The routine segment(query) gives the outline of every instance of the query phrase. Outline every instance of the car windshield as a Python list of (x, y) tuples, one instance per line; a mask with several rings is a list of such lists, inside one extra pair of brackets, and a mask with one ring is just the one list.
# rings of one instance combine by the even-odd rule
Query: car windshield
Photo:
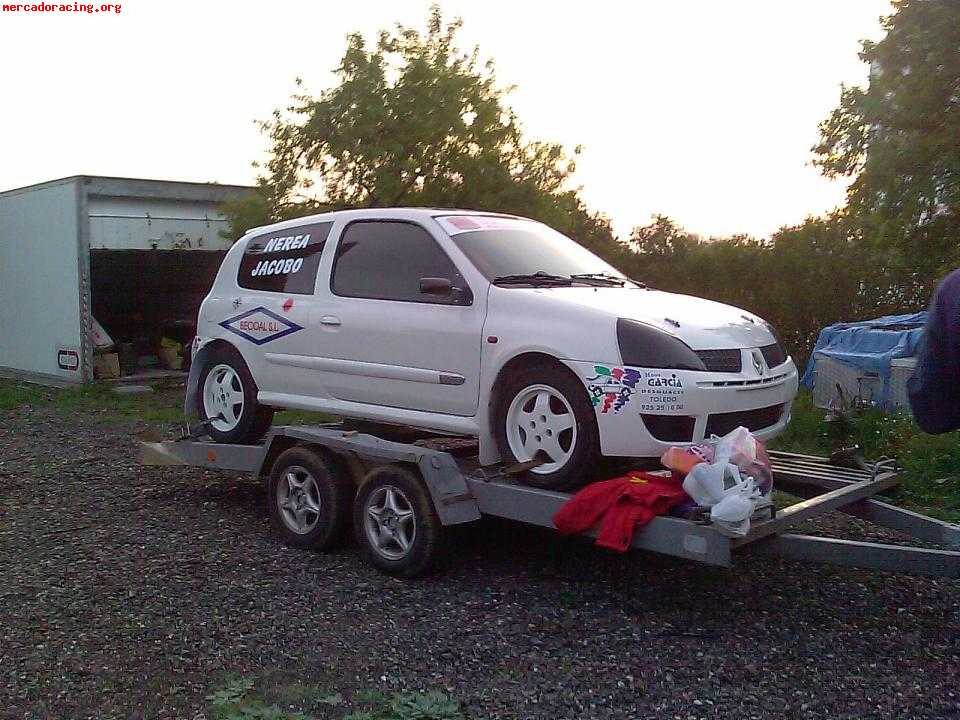
[(488, 280), (509, 279), (514, 280), (530, 275), (535, 283), (539, 279), (571, 279), (578, 282), (608, 279), (621, 283), (629, 281), (623, 274), (571, 239), (541, 223), (528, 220), (479, 216), (448, 216), (437, 218), (454, 242)]

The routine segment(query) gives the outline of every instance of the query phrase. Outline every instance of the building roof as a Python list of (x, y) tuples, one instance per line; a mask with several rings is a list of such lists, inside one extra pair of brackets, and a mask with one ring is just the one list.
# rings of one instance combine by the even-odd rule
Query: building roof
[(151, 198), (173, 200), (221, 202), (238, 197), (254, 190), (252, 186), (146, 179), (85, 175), (75, 175), (0, 192), (0, 196), (19, 194), (64, 184), (80, 182), (84, 187), (87, 195), (107, 197)]

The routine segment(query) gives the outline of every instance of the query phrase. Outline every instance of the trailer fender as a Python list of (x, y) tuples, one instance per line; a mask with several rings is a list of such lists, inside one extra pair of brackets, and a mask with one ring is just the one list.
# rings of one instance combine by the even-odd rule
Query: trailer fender
[(417, 464), (431, 497), (438, 516), (443, 525), (451, 525), (474, 521), (480, 518), (479, 506), (453, 456), (447, 453), (437, 452), (426, 452), (417, 458)]

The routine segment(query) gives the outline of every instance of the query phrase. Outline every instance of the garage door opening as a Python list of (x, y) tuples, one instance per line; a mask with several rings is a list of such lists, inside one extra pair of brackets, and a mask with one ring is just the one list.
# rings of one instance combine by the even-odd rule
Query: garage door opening
[(128, 250), (94, 249), (90, 251), (90, 279), (92, 315), (113, 341), (112, 347), (100, 349), (95, 353), (94, 372), (101, 378), (160, 375), (188, 370), (190, 343), (196, 331), (196, 321), (199, 307), (214, 280), (226, 251), (184, 250)]

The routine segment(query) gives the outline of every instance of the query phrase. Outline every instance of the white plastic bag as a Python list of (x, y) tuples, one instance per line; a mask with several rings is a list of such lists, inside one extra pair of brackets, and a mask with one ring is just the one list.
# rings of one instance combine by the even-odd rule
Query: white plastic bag
[(715, 461), (732, 463), (742, 469), (757, 461), (757, 440), (747, 428), (740, 426), (718, 440), (715, 451)]
[(701, 463), (694, 466), (683, 482), (683, 489), (699, 506), (711, 508), (710, 516), (711, 520), (723, 534), (734, 537), (742, 537), (749, 531), (751, 518), (762, 495), (754, 480), (750, 477), (742, 478), (738, 467), (731, 463), (718, 463)]
[(697, 504), (703, 507), (711, 507), (722, 500), (727, 488), (740, 482), (740, 476), (738, 468), (734, 465), (722, 463), (701, 463), (694, 466), (683, 481), (683, 489)]
[(748, 477), (726, 490), (723, 498), (711, 508), (711, 519), (722, 533), (736, 537), (746, 535), (750, 527), (750, 519), (755, 511), (762, 495), (752, 478)]
[(754, 503), (739, 493), (733, 493), (726, 496), (718, 503), (711, 508), (710, 518), (724, 534), (743, 537), (749, 531), (750, 519), (754, 510)]

